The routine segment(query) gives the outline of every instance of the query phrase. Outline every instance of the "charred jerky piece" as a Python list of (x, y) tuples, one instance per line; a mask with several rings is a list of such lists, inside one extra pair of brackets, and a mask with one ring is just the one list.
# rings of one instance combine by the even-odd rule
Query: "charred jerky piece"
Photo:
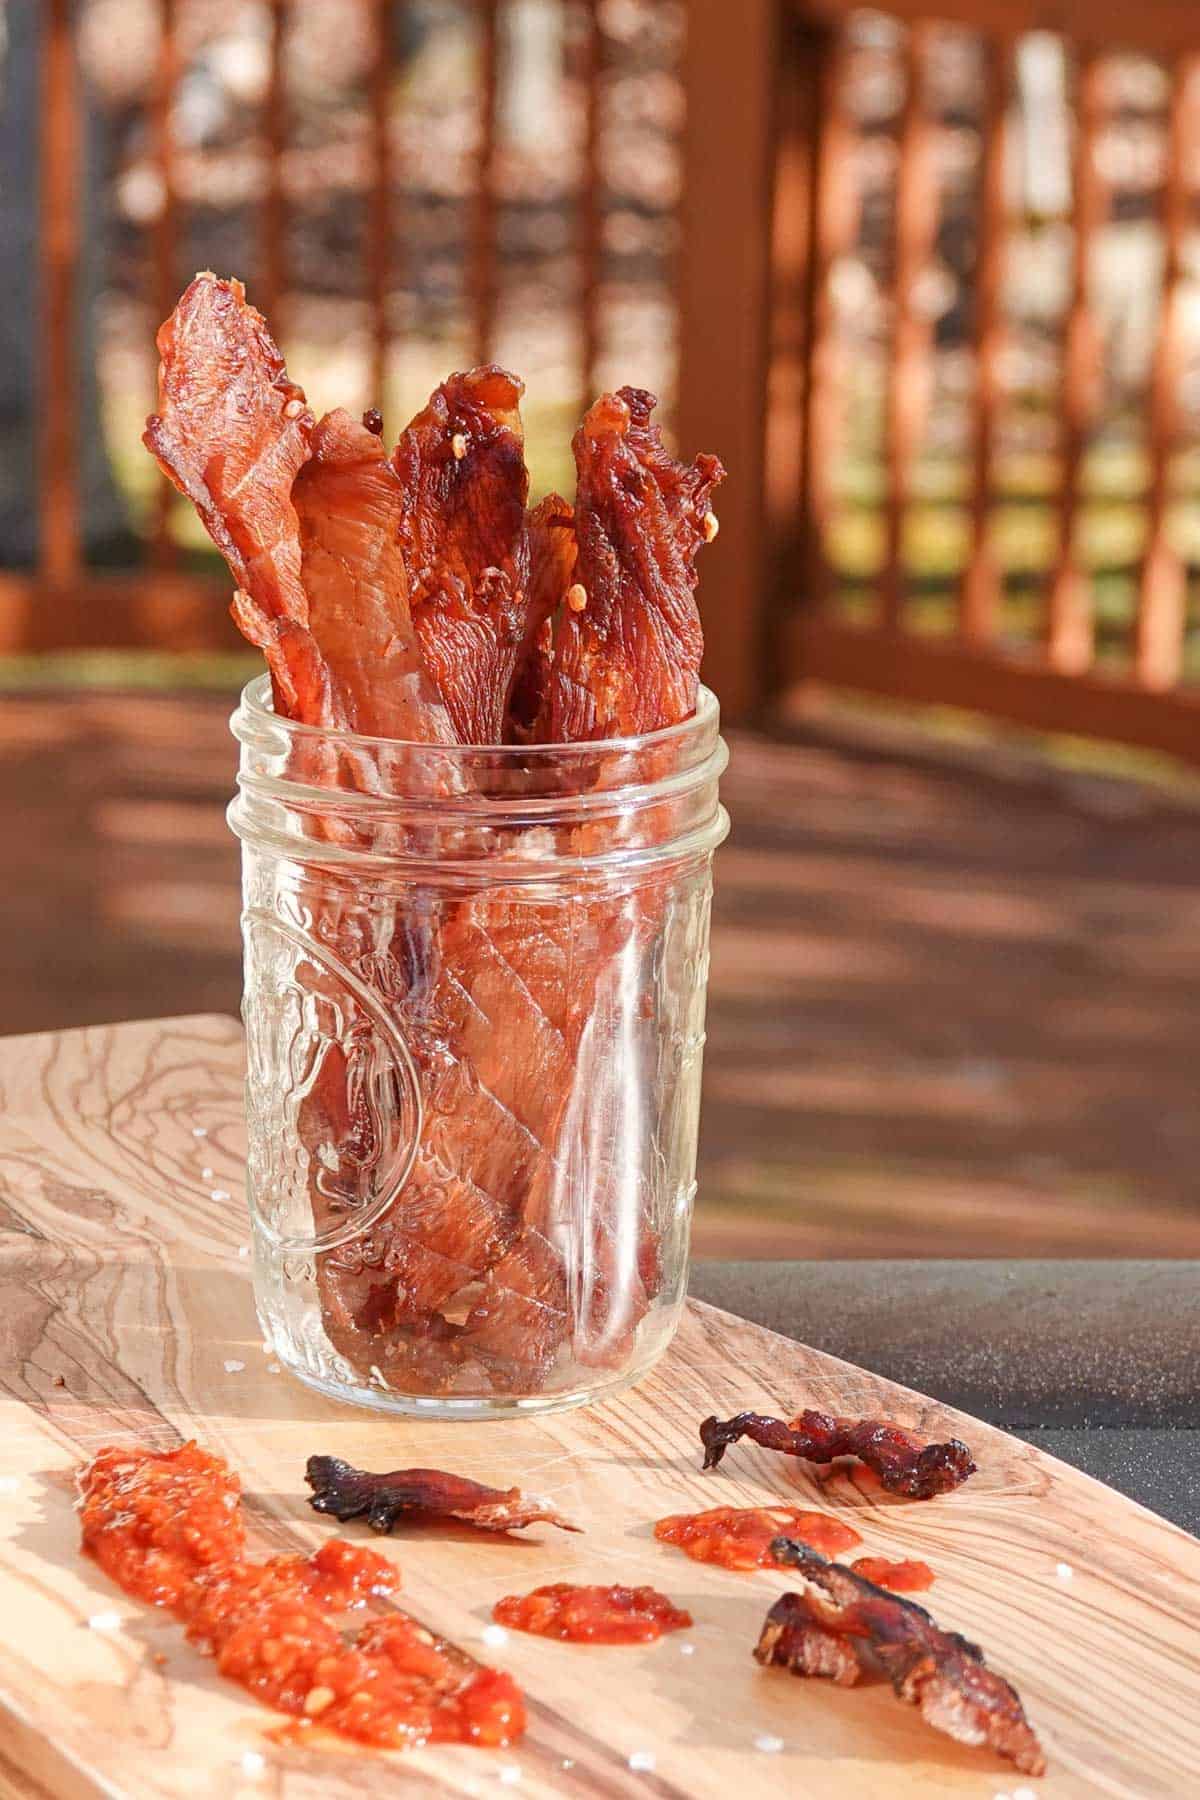
[(397, 534), (404, 495), (378, 434), (340, 408), (324, 416), (311, 431), (311, 459), (300, 469), (291, 491), (298, 523), (302, 575), (312, 633), (318, 642), (349, 726), (358, 733), (414, 741), (455, 741), (449, 716), (422, 662), (409, 606), (407, 573)]
[(1046, 1759), (1014, 1687), (986, 1666), (983, 1652), (959, 1634), (942, 1630), (922, 1606), (888, 1592), (847, 1568), (829, 1561), (804, 1545), (783, 1537), (771, 1547), (776, 1562), (794, 1567), (802, 1577), (802, 1591), (784, 1594), (768, 1612), (754, 1655), (762, 1665), (784, 1667), (799, 1675), (825, 1676), (842, 1685), (854, 1685), (865, 1675), (889, 1679), (897, 1697), (918, 1707), (927, 1723), (968, 1745), (987, 1745), (1012, 1761), (1023, 1774), (1044, 1774)]
[(492, 744), (501, 742), (512, 686), (540, 620), (531, 620), (528, 600), (525, 507), (528, 487), (519, 404), (524, 384), (494, 364), (453, 375), (434, 392), (428, 404), (402, 434), (391, 459), (402, 491), (398, 536), (409, 578), (409, 602), (422, 656), (462, 743)]
[(649, 422), (656, 398), (643, 390), (628, 387), (601, 397), (588, 412), (572, 443), (578, 472), (574, 527), (578, 547), (571, 596), (558, 622), (548, 688), (537, 735), (547, 741), (587, 740), (642, 733), (675, 724), (695, 711), (703, 639), (695, 597), (697, 548), (715, 534), (715, 519), (709, 508), (711, 491), (725, 473), (716, 457), (703, 455), (687, 466), (674, 461), (664, 449), (658, 428)]
[(193, 504), (232, 572), (238, 592), (233, 611), (240, 629), (265, 652), (280, 710), (305, 722), (324, 725), (343, 722), (316, 643), (309, 633), (297, 517), (291, 501), (292, 482), (309, 457), (314, 421), (302, 390), (288, 379), (283, 359), (260, 314), (247, 303), (242, 283), (203, 273), (192, 282), (159, 332), (158, 411), (148, 419), (143, 440), (168, 478)]
[(505, 1532), (520, 1529), (537, 1522), (546, 1522), (568, 1531), (580, 1530), (537, 1498), (523, 1496), (518, 1488), (499, 1490), (444, 1471), (417, 1468), (381, 1473), (362, 1471), (336, 1457), (315, 1455), (307, 1460), (306, 1481), (314, 1491), (310, 1503), (315, 1511), (330, 1514), (342, 1522), (364, 1515), (371, 1529), (387, 1535), (402, 1517), (450, 1517), (489, 1531)]
[(526, 741), (532, 739), (546, 701), (553, 663), (553, 617), (561, 610), (574, 583), (576, 548), (573, 510), (569, 502), (552, 492), (526, 515), (525, 532), (527, 566), (528, 633), (527, 646), (514, 681), (505, 728), (505, 741)]
[(705, 1452), (703, 1467), (711, 1470), (719, 1465), (727, 1448), (744, 1437), (765, 1448), (820, 1464), (827, 1464), (841, 1457), (856, 1457), (876, 1474), (885, 1490), (907, 1497), (926, 1499), (954, 1489), (975, 1472), (975, 1464), (966, 1445), (956, 1439), (927, 1444), (894, 1423), (834, 1417), (808, 1409), (789, 1422), (747, 1411), (722, 1422), (714, 1416), (704, 1420), (698, 1429)]

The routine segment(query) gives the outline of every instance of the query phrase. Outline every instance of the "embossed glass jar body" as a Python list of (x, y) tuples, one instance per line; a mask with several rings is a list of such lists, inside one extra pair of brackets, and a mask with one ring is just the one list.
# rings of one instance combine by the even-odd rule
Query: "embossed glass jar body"
[(477, 1416), (581, 1403), (638, 1377), (670, 1342), (685, 1290), (698, 1115), (712, 853), (728, 826), (716, 792), (725, 757), (714, 698), (703, 689), (695, 717), (668, 731), (611, 743), (487, 748), (406, 744), (318, 730), (275, 717), (262, 680), (247, 687), (232, 725), (243, 749), (231, 824), (243, 842), (249, 1192), (259, 1316), (281, 1362), (326, 1393), (388, 1409)]

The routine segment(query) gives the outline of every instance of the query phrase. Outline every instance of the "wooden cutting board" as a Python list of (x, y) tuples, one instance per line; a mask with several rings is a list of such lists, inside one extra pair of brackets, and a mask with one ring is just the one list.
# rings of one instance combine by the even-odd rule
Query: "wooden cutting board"
[[(1187, 1796), (1200, 1790), (1200, 1544), (1090, 1479), (981, 1423), (720, 1312), (694, 1304), (672, 1352), (641, 1386), (591, 1411), (475, 1426), (396, 1422), (325, 1402), (274, 1370), (254, 1325), (240, 1188), (240, 1036), (230, 1020), (198, 1018), (0, 1041), (0, 1382), (0, 1794), (364, 1796), (485, 1793), (508, 1784), (529, 1795), (920, 1796)], [(439, 1634), (515, 1673), (532, 1703), (529, 1736), (509, 1753), (446, 1746), (400, 1757), (343, 1749), (333, 1740), (285, 1748), (266, 1735), (278, 1720), (215, 1676), (170, 1620), (124, 1598), (78, 1551), (70, 1472), (82, 1457), (114, 1439), (169, 1446), (190, 1433), (228, 1458), (242, 1479), (260, 1548), (313, 1547), (330, 1533), (306, 1505), (302, 1471), (308, 1453), (327, 1450), (374, 1468), (428, 1464), (543, 1493), (588, 1528), (576, 1539), (538, 1527), (517, 1543), (436, 1527), (381, 1543), (403, 1568), (405, 1605)], [(999, 1759), (936, 1735), (885, 1689), (843, 1690), (756, 1667), (750, 1649), (785, 1572), (742, 1575), (698, 1565), (651, 1538), (651, 1522), (667, 1512), (772, 1501), (824, 1508), (854, 1521), (869, 1552), (926, 1558), (938, 1572), (928, 1603), (939, 1621), (968, 1633), (1018, 1686), (1051, 1758), (1046, 1780), (1030, 1783)], [(889, 1503), (841, 1475), (822, 1488), (802, 1466), (741, 1446), (718, 1474), (701, 1475), (695, 1424), (704, 1413), (805, 1405), (892, 1417), (931, 1436), (963, 1435), (981, 1468), (961, 1492), (927, 1503)], [(513, 1635), (497, 1650), (482, 1640), (495, 1597), (557, 1580), (652, 1582), (693, 1611), (696, 1629), (645, 1647), (586, 1648)], [(242, 1770), (246, 1751), (264, 1756), (261, 1772)]]

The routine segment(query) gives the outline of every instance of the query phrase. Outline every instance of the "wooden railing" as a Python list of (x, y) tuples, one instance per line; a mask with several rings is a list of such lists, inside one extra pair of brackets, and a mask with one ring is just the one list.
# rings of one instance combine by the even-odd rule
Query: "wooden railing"
[[(931, 24), (927, 0), (890, 0), (903, 96), (889, 130), (893, 158), (874, 517), (881, 554), (869, 580), (848, 581), (836, 551), (857, 351), (844, 332), (836, 285), (866, 230), (856, 165), (848, 0), (686, 0), (684, 179), (680, 205), (678, 438), (686, 448), (718, 448), (731, 472), (720, 502), (721, 536), (704, 563), (708, 671), (731, 718), (755, 716), (805, 683), (824, 683), (1001, 714), (1038, 729), (1110, 736), (1200, 760), (1200, 696), (1187, 667), (1189, 558), (1172, 525), (1192, 423), (1179, 395), (1191, 345), (1187, 295), (1200, 172), (1200, 11), (1188, 0), (941, 0)], [(81, 233), (81, 134), (73, 0), (41, 0), (39, 562), (33, 574), (0, 573), (0, 648), (94, 645), (233, 646), (218, 578), (188, 572), (165, 484), (156, 502), (140, 570), (89, 569), (81, 523), (77, 343)], [(1157, 56), (1171, 80), (1160, 212), (1164, 267), (1144, 409), (1144, 547), (1131, 578), (1128, 629), (1114, 651), (1111, 619), (1099, 642), (1094, 577), (1081, 547), (1092, 449), (1103, 413), (1092, 264), (1112, 198), (1100, 160), (1105, 59), (1124, 46)], [(1042, 573), (1037, 630), (1014, 634), (997, 519), (999, 454), (1009, 411), (1007, 285), (1014, 238), (1010, 151), (1021, 36), (1038, 28), (1061, 32), (1073, 66), (1072, 261), (1060, 331), (1055, 474), (1043, 508), (1059, 545)], [(977, 34), (987, 53), (977, 104), (976, 237), (966, 340), (974, 377), (959, 454), (961, 559), (936, 632), (928, 630), (927, 582), (909, 550), (939, 353), (925, 291), (938, 225), (939, 139), (928, 90), (932, 47), (946, 22)], [(368, 335), (363, 397), (383, 392), (397, 346), (397, 297), (406, 276), (392, 50), (404, 0), (360, 0), (371, 36), (363, 267)], [(578, 400), (590, 398), (601, 374), (605, 256), (604, 95), (611, 54), (602, 0), (560, 0), (571, 20), (584, 89), (579, 176), (570, 211)], [(476, 133), (463, 268), (468, 350), (482, 360), (496, 350), (505, 275), (498, 255), (504, 199), (499, 112), (507, 0), (474, 0)], [(258, 127), (264, 162), (250, 275), (256, 297), (286, 340), (295, 288), (288, 250), (294, 189), (286, 170), (295, 130), (286, 58), (300, 0), (269, 0), (268, 70)], [(146, 118), (161, 201), (149, 227), (154, 311), (164, 316), (184, 280), (180, 147), (172, 139), (188, 0), (158, 0), (158, 48)]]
[[(82, 523), (78, 331), (81, 237), (86, 228), (78, 41), (81, 9), (71, 0), (31, 0), (41, 11), (38, 242), (41, 313), (35, 444), (39, 549), (34, 571), (0, 570), (0, 650), (142, 646), (181, 648), (235, 647), (240, 642), (226, 615), (221, 578), (187, 571), (173, 525), (177, 512), (166, 482), (158, 490), (140, 567), (116, 571), (88, 566)], [(363, 256), (370, 333), (363, 397), (382, 397), (396, 340), (395, 298), (403, 283), (405, 247), (395, 202), (403, 173), (396, 168), (395, 38), (406, 14), (405, 0), (360, 0), (371, 34), (371, 64), (366, 84), (369, 164)], [(582, 407), (596, 392), (602, 344), (602, 266), (605, 193), (601, 159), (602, 94), (609, 62), (599, 0), (558, 0), (582, 67), (583, 119), (579, 182), (571, 219), (577, 270), (575, 301), (577, 362), (572, 398)], [(474, 0), (477, 61), (472, 91), (476, 115), (476, 145), (463, 260), (468, 353), (478, 362), (494, 356), (502, 279), (499, 265), (501, 34), (507, 0)], [(252, 296), (286, 344), (293, 287), (288, 257), (290, 199), (285, 167), (294, 128), (288, 92), (287, 51), (304, 0), (269, 0), (269, 66), (258, 129), (265, 162), (250, 280)], [(178, 151), (172, 132), (182, 68), (179, 37), (187, 0), (158, 0), (157, 53), (145, 115), (160, 198), (148, 229), (154, 314), (164, 318), (193, 271), (182, 262)]]
[[(1104, 736), (1200, 760), (1200, 689), (1186, 669), (1188, 560), (1172, 533), (1181, 451), (1190, 446), (1179, 389), (1185, 363), (1187, 251), (1200, 229), (1200, 8), (1178, 0), (1122, 8), (1112, 0), (883, 1), (900, 28), (894, 63), (904, 91), (889, 133), (895, 171), (891, 184), (876, 518), (882, 550), (872, 579), (849, 584), (831, 546), (852, 370), (831, 289), (860, 232), (845, 59), (850, 6), (833, 0), (752, 0), (740, 11), (736, 45), (719, 8), (693, 7), (689, 70), (689, 178), (697, 211), (685, 241), (680, 428), (687, 442), (714, 439), (750, 453), (723, 497), (721, 541), (705, 572), (713, 677), (729, 707), (754, 712), (811, 682), (996, 713), (1037, 730)], [(1040, 627), (1015, 633), (996, 529), (999, 442), (1006, 417), (1006, 281), (1013, 238), (1010, 148), (1015, 59), (1025, 31), (1059, 32), (1071, 70), (1070, 275), (1059, 335), (1053, 485), (1041, 508), (1058, 541), (1040, 584)], [(1098, 647), (1095, 579), (1081, 540), (1092, 450), (1103, 422), (1103, 343), (1094, 297), (1096, 252), (1112, 201), (1100, 154), (1108, 57), (1127, 50), (1157, 57), (1170, 89), (1158, 219), (1164, 265), (1142, 413), (1145, 484), (1139, 495), (1145, 546), (1126, 578), (1129, 620)], [(948, 24), (976, 32), (986, 61), (973, 127), (978, 137), (967, 351), (973, 368), (957, 518), (964, 546), (955, 582), (931, 630), (926, 582), (910, 551), (909, 536), (936, 359), (929, 309), (921, 300), (938, 226), (937, 142), (927, 94), (931, 35)], [(738, 262), (741, 312), (731, 320), (730, 251), (750, 220), (757, 245)]]

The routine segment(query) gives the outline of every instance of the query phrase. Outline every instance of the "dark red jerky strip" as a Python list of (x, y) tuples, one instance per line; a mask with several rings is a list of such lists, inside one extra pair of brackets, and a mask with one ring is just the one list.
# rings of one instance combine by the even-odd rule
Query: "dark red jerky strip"
[(913, 1434), (890, 1422), (838, 1418), (808, 1409), (789, 1422), (772, 1416), (745, 1412), (723, 1421), (711, 1416), (699, 1425), (706, 1470), (718, 1467), (728, 1447), (745, 1437), (762, 1447), (819, 1464), (828, 1464), (842, 1457), (855, 1457), (873, 1471), (887, 1491), (910, 1498), (927, 1499), (954, 1489), (976, 1471), (976, 1465), (967, 1446), (958, 1439), (924, 1444)]
[(377, 1473), (360, 1470), (337, 1457), (314, 1455), (307, 1460), (306, 1481), (314, 1491), (309, 1503), (316, 1512), (330, 1514), (342, 1522), (363, 1516), (372, 1530), (387, 1535), (402, 1518), (448, 1517), (491, 1531), (517, 1530), (536, 1522), (548, 1522), (571, 1532), (579, 1529), (534, 1496), (524, 1496), (518, 1488), (501, 1490), (440, 1470), (416, 1468)]
[(1012, 1684), (988, 1668), (982, 1651), (959, 1634), (942, 1630), (924, 1608), (876, 1585), (845, 1566), (831, 1562), (800, 1542), (781, 1536), (770, 1546), (774, 1562), (797, 1569), (803, 1582), (802, 1591), (785, 1593), (768, 1611), (754, 1655), (762, 1665), (786, 1668), (796, 1675), (822, 1676), (842, 1685), (855, 1685), (862, 1677), (888, 1679), (898, 1699), (917, 1706), (927, 1723), (963, 1743), (989, 1747), (1011, 1760), (1022, 1773), (1041, 1776), (1046, 1766), (1045, 1756)]

